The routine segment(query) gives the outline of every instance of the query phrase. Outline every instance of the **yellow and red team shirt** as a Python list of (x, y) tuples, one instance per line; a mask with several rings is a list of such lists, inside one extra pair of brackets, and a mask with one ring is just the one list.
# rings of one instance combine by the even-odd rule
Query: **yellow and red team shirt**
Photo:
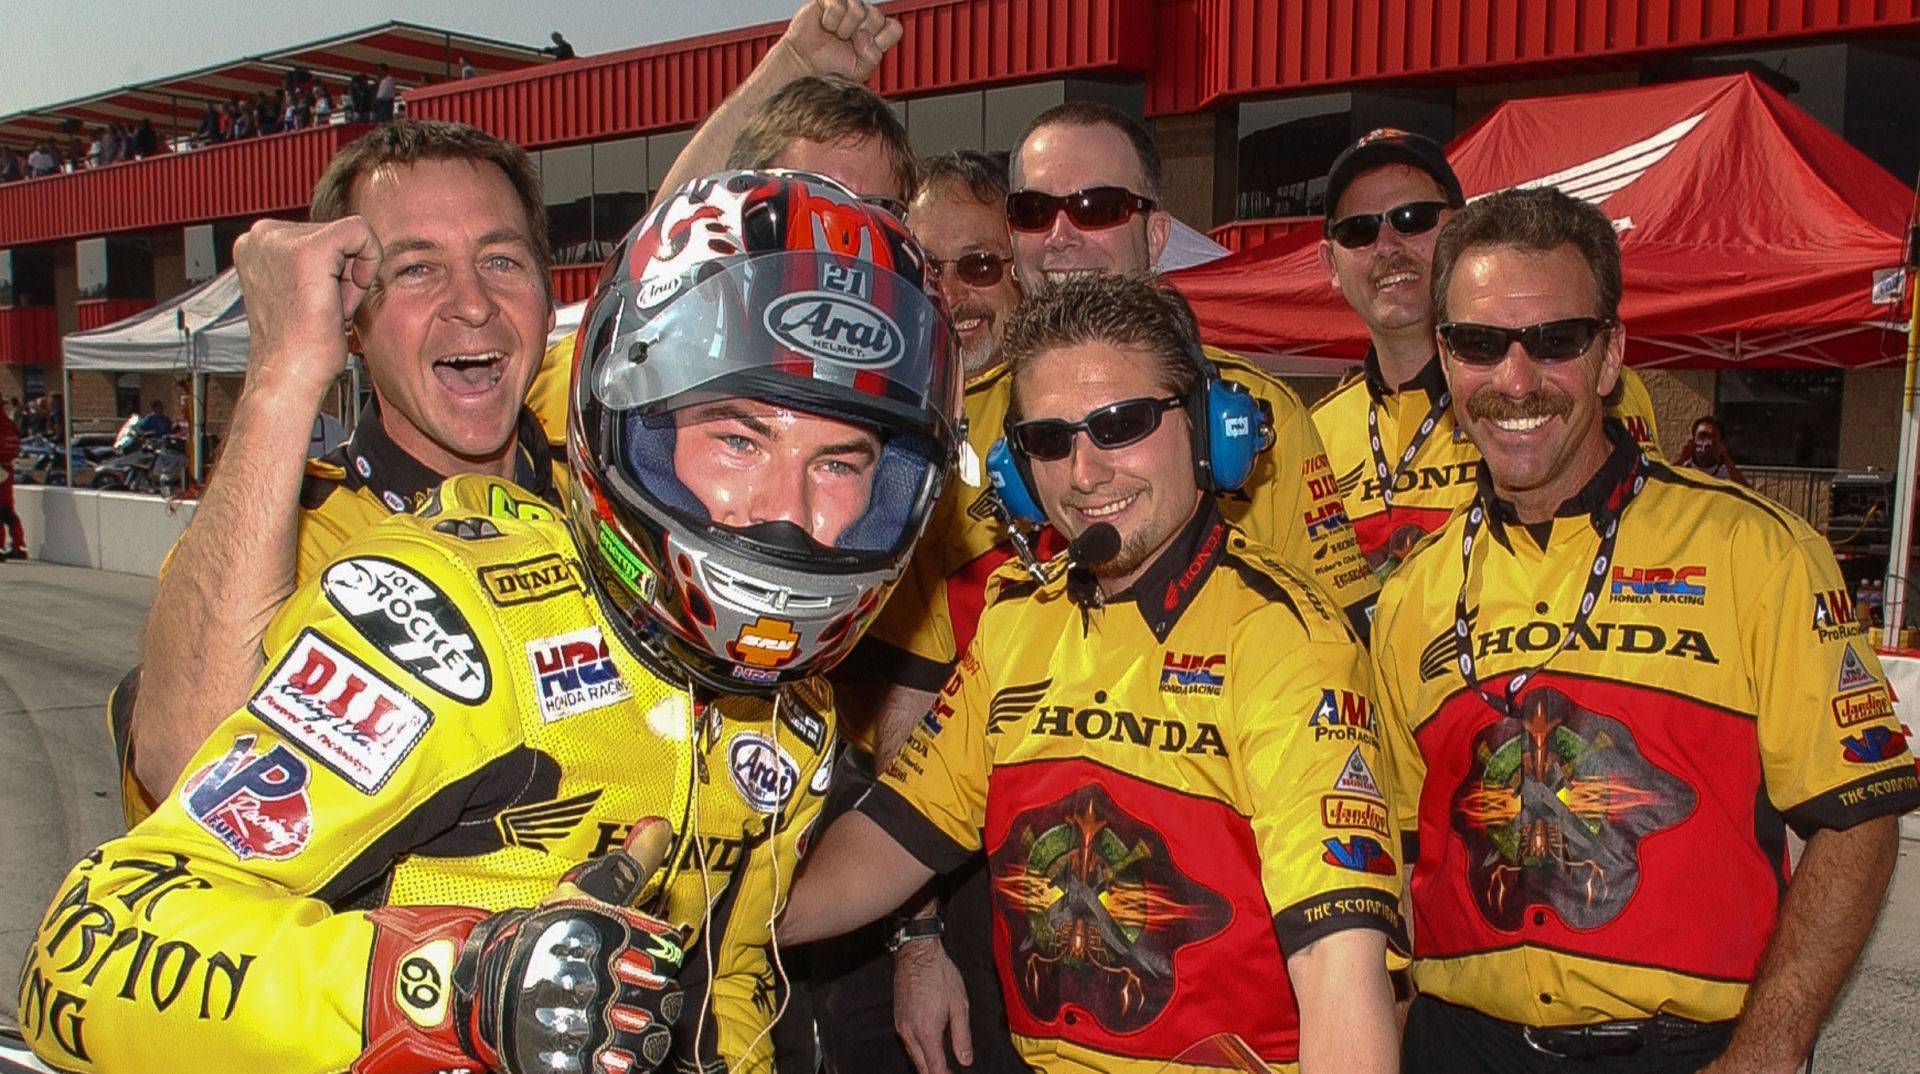
[[(907, 573), (864, 640), (860, 658), (889, 681), (930, 692), (939, 690), (974, 634), (983, 604), (987, 576), (1015, 555), (1002, 525), (996, 520), (981, 458), (1001, 435), (1010, 403), (1011, 379), (1001, 366), (970, 380), (965, 398), (969, 451), (935, 511)], [(1275, 431), (1275, 445), (1261, 456), (1243, 489), (1218, 496), (1223, 515), (1253, 542), (1267, 546), (1328, 589), (1364, 635), (1378, 584), (1365, 568), (1336, 490), (1325, 479), (1329, 465), (1313, 421), (1293, 391), (1249, 361), (1210, 347), (1205, 351), (1225, 379), (1242, 385), (1271, 409)], [(1039, 549), (1043, 556), (1064, 547), (1048, 529)]]
[[(1331, 464), (1332, 474), (1368, 565), (1382, 578), (1393, 569), (1421, 537), (1443, 525), (1454, 509), (1472, 498), (1480, 452), (1456, 423), (1450, 406), (1443, 410), (1413, 459), (1401, 469), (1401, 457), (1447, 387), (1438, 354), (1411, 380), (1394, 390), (1385, 384), (1374, 352), (1369, 349), (1358, 375), (1315, 403), (1311, 412)], [(1652, 400), (1638, 375), (1624, 366), (1621, 370), (1622, 396), (1606, 413), (1624, 422), (1632, 436), (1654, 457), (1660, 456)], [(1368, 408), (1376, 408), (1383, 457), (1394, 482), (1391, 512), (1386, 508), (1369, 439)]]
[(860, 808), (920, 860), (939, 872), (958, 867), (984, 847), (990, 868), (996, 961), (1015, 1044), (1027, 1061), (1047, 1070), (1153, 1071), (1216, 1032), (1238, 1032), (1261, 1057), (1288, 1070), (1297, 1057), (1297, 1012), (1284, 957), (1324, 935), (1350, 928), (1380, 929), (1404, 950), (1389, 779), (1376, 732), (1366, 653), (1341, 611), (1306, 574), (1244, 538), (1209, 501), (1127, 593), (1090, 606), (1077, 602), (1060, 574), (1042, 585), (1012, 566), (997, 575), (981, 624), (948, 685)]
[(1463, 681), (1454, 635), (1467, 511), (1417, 548), (1384, 585), (1373, 638), (1383, 717), (1403, 819), (1413, 819), (1409, 897), (1415, 942), (1413, 978), (1420, 991), (1515, 1023), (1560, 1026), (1670, 1014), (1709, 1023), (1738, 1016), (1788, 881), (1787, 827), (1804, 837), (1920, 805), (1920, 785), (1876, 657), (1854, 624), (1842, 577), (1823, 538), (1779, 505), (1730, 483), (1651, 461), (1643, 490), (1627, 504), (1597, 603), (1578, 631), (1570, 626), (1601, 543), (1595, 524), (1639, 454), (1623, 427), (1609, 422), (1613, 453), (1590, 484), (1546, 526), (1520, 526), (1481, 476), (1477, 503), (1496, 505), (1475, 542), (1467, 608), (1474, 673), (1495, 697), (1512, 675), (1552, 660), (1520, 690), (1516, 718), (1503, 718)]
[(360, 1055), (388, 997), (368, 994), (379, 907), (451, 905), (495, 910), (535, 905), (569, 867), (620, 846), (637, 818), (665, 816), (679, 835), (641, 909), (701, 932), (679, 978), (688, 1000), (675, 1032), (676, 1054), (744, 1072), (771, 1069), (764, 1031), (779, 1003), (770, 926), (827, 788), (834, 733), (830, 692), (811, 680), (770, 699), (693, 694), (631, 653), (587, 585), (569, 530), (523, 490), (494, 478), (466, 474), (446, 482), (417, 508), (362, 531), (282, 607), (266, 634), (267, 663), (246, 705), (221, 724), (150, 819), (92, 852), (63, 881), (29, 954), (18, 1001), (22, 1031), (35, 1052), (58, 1069), (338, 1074)]

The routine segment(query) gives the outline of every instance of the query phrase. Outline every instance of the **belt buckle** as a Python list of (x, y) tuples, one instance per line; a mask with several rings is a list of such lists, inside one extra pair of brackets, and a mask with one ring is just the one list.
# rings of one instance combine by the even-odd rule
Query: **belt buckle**
[(1632, 1054), (1642, 1049), (1646, 1042), (1646, 1022), (1616, 1022), (1576, 1026), (1552, 1027), (1522, 1026), (1522, 1037), (1529, 1047), (1542, 1054), (1561, 1059), (1589, 1059)]

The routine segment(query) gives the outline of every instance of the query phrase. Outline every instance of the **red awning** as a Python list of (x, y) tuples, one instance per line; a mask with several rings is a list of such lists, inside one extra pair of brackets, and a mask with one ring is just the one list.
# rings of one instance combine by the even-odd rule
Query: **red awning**
[[(1823, 125), (1748, 74), (1615, 91), (1507, 102), (1454, 142), (1447, 153), (1470, 196), (1512, 186), (1557, 185), (1596, 204), (1614, 221), (1621, 239), (1624, 281), (1622, 319), (1629, 332), (1628, 360), (1634, 365), (1698, 367), (1734, 362), (1756, 366), (1896, 364), (1905, 358), (1904, 311), (1870, 302), (1874, 271), (1898, 265), (1915, 193)], [(1330, 284), (1318, 260), (1318, 229), (1307, 229), (1236, 255), (1170, 277), (1194, 305), (1210, 343), (1247, 353), (1356, 359), (1367, 347), (1365, 327)]]
[(137, 124), (148, 118), (162, 137), (192, 132), (208, 99), (223, 103), (233, 95), (249, 101), (257, 90), (271, 93), (282, 86), (286, 71), (300, 66), (327, 80), (335, 99), (339, 101), (347, 78), (356, 73), (372, 77), (377, 64), (385, 62), (403, 88), (457, 79), (462, 55), (483, 75), (516, 70), (549, 60), (537, 48), (395, 21), (342, 35), (158, 79), (99, 92), (81, 98), (0, 117), (0, 142), (22, 150), (41, 140), (64, 140), (62, 120), (78, 121), (87, 135), (94, 127), (116, 122)]

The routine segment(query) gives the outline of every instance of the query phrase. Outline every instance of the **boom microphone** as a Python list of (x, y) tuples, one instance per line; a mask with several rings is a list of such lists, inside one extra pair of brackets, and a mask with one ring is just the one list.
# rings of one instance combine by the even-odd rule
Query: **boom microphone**
[(1115, 527), (1107, 523), (1099, 523), (1088, 529), (1069, 544), (1067, 561), (1066, 590), (1069, 597), (1084, 609), (1090, 605), (1101, 603), (1098, 583), (1091, 568), (1112, 559), (1119, 552), (1122, 541)]

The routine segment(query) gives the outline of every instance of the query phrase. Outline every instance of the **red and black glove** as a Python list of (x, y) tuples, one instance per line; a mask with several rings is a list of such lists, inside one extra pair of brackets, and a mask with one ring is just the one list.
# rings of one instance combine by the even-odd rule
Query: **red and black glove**
[(653, 1070), (666, 1060), (682, 997), (675, 978), (683, 958), (685, 937), (679, 929), (628, 907), (662, 859), (671, 840), (671, 827), (659, 817), (637, 822), (625, 848), (570, 870), (549, 897), (533, 908), (494, 913), (459, 907), (388, 907), (369, 915), (377, 926), (368, 986), (366, 1048), (353, 1067), (354, 1074), (407, 1074), (482, 1069), (514, 1074), (623, 1074)]

